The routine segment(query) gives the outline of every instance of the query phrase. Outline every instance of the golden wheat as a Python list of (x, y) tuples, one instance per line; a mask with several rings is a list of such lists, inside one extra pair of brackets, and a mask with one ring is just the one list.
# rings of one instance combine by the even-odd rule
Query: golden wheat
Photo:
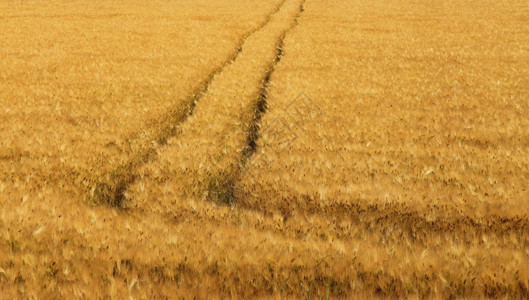
[(479, 1), (366, 1), (362, 0), (180, 1), (130, 1), (76, 2), (44, 1), (0, 2), (0, 233), (0, 297), (9, 298), (72, 298), (281, 297), (309, 298), (316, 297), (498, 297), (525, 298), (529, 296), (528, 174), (529, 52), (529, 6), (521, 0)]

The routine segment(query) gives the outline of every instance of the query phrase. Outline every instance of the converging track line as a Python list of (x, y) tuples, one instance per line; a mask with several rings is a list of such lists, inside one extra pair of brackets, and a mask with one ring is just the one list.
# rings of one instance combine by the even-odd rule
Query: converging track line
[(272, 16), (276, 15), (284, 5), (287, 0), (283, 0), (263, 22), (256, 28), (245, 34), (238, 44), (235, 51), (227, 58), (223, 64), (214, 70), (184, 102), (168, 112), (163, 118), (151, 125), (149, 131), (150, 141), (155, 141), (155, 143), (149, 143), (145, 145), (130, 159), (125, 163), (111, 169), (98, 178), (90, 181), (89, 186), (90, 193), (88, 198), (90, 203), (103, 204), (113, 207), (121, 207), (125, 196), (125, 192), (130, 185), (137, 179), (137, 169), (143, 165), (155, 159), (157, 149), (166, 144), (168, 139), (175, 136), (178, 132), (178, 127), (188, 119), (193, 113), (197, 104), (200, 100), (207, 92), (214, 78), (218, 75), (229, 65), (234, 62), (241, 52), (243, 46), (248, 38), (263, 28), (271, 22)]
[(219, 204), (234, 204), (235, 200), (233, 187), (246, 161), (255, 150), (258, 135), (260, 118), (265, 113), (267, 93), (275, 66), (281, 59), (283, 42), (287, 33), (296, 25), (297, 19), (303, 10), (303, 0), (287, 0), (278, 12), (272, 16), (270, 22), (260, 30), (248, 37), (242, 46), (242, 50), (234, 61), (228, 65), (213, 79), (206, 92), (197, 104), (194, 114), (181, 126), (179, 136), (167, 142), (167, 146), (159, 151), (157, 160), (140, 167), (140, 180), (127, 192), (134, 206), (139, 208), (150, 209), (157, 205), (161, 205), (163, 210), (171, 210), (170, 204), (185, 198), (206, 200)]

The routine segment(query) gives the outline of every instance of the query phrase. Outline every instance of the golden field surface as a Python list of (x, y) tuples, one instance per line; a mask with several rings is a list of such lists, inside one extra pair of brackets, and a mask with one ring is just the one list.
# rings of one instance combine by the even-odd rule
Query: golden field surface
[(521, 0), (374, 1), (356, 0), (254, 0), (98, 1), (43, 1), (0, 2), (0, 298), (316, 298), (387, 297), (438, 298), (529, 297), (529, 101), (529, 3)]

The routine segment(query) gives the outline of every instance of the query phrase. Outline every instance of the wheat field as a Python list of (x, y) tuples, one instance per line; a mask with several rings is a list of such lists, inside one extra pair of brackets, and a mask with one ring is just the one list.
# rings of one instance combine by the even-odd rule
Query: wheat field
[(217, 0), (9, 1), (0, 2), (0, 299), (126, 298), (137, 299), (168, 298), (529, 298), (529, 290), (529, 82), (529, 3), (521, 0), (372, 1), (358, 0)]

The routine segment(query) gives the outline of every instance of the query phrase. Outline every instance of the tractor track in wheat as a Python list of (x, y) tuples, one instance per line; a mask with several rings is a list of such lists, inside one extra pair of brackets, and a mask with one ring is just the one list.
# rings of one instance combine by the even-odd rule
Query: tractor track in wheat
[(237, 201), (234, 196), (235, 185), (247, 161), (255, 151), (259, 134), (260, 120), (266, 110), (266, 99), (275, 65), (280, 61), (283, 54), (283, 43), (289, 31), (296, 25), (298, 17), (302, 13), (304, 0), (288, 0), (269, 24), (246, 40), (241, 54), (214, 79), (210, 87), (195, 109), (195, 114), (181, 127), (181, 134), (169, 141), (168, 145), (158, 155), (159, 159), (141, 168), (142, 181), (131, 190), (130, 197), (134, 206), (149, 210), (158, 205), (163, 206), (162, 211), (173, 210), (167, 203), (174, 203), (186, 198), (205, 200), (222, 205), (234, 205)]
[(261, 126), (261, 120), (267, 109), (268, 103), (267, 104), (268, 93), (271, 83), (271, 78), (276, 66), (281, 60), (284, 54), (283, 46), (287, 35), (298, 23), (298, 19), (303, 12), (305, 0), (300, 3), (299, 11), (290, 27), (284, 32), (277, 42), (275, 59), (269, 66), (260, 88), (259, 96), (255, 102), (254, 113), (253, 117), (248, 127), (246, 144), (242, 150), (240, 159), (238, 163), (236, 172), (232, 173), (226, 178), (223, 180), (228, 183), (224, 186), (226, 190), (221, 193), (229, 194), (231, 198), (228, 202), (230, 205), (236, 203), (237, 201), (234, 191), (237, 187), (237, 183), (240, 175), (246, 166), (246, 164), (256, 152), (258, 145), (259, 133)]
[[(151, 142), (146, 143), (125, 163), (111, 168), (101, 176), (89, 182), (89, 187), (88, 203), (103, 204), (113, 207), (120, 207), (125, 197), (124, 193), (127, 189), (137, 178), (136, 170), (143, 165), (155, 159), (157, 150), (162, 146), (166, 144), (168, 139), (178, 134), (179, 126), (186, 121), (188, 117), (192, 115), (197, 104), (207, 91), (214, 78), (224, 70), (229, 65), (234, 62), (240, 53), (246, 40), (256, 32), (260, 30), (270, 23), (272, 16), (278, 13), (287, 0), (283, 0), (265, 19), (262, 23), (252, 30), (244, 35), (242, 39), (238, 42), (236, 49), (224, 62), (206, 77), (189, 97), (185, 101), (169, 111), (159, 121), (153, 120), (149, 127), (144, 129), (147, 133), (147, 139), (143, 139)], [(140, 139), (140, 133), (136, 133), (127, 140), (136, 140)]]

